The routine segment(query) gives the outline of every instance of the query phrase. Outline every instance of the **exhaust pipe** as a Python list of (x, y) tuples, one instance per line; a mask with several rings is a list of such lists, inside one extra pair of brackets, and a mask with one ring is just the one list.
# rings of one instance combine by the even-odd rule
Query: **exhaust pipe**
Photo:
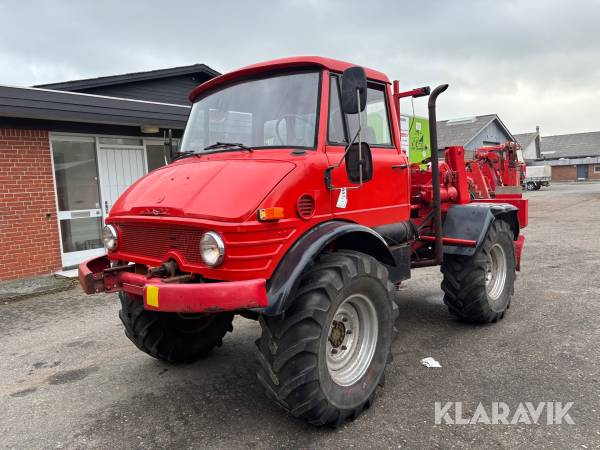
[(432, 170), (433, 203), (435, 236), (435, 249), (434, 265), (441, 264), (443, 257), (442, 226), (439, 171), (439, 166), (437, 134), (436, 101), (439, 95), (448, 89), (449, 84), (444, 84), (435, 88), (430, 94), (428, 102), (429, 127), (430, 131), (431, 158)]
[(442, 227), (441, 205), (438, 150), (437, 131), (436, 104), (437, 97), (449, 88), (449, 84), (443, 84), (435, 88), (431, 93), (428, 100), (429, 129), (430, 133), (431, 159), (433, 198), (433, 223), (435, 232), (434, 251), (434, 259), (415, 261), (411, 267), (419, 267), (432, 266), (441, 264), (443, 257), (443, 250)]

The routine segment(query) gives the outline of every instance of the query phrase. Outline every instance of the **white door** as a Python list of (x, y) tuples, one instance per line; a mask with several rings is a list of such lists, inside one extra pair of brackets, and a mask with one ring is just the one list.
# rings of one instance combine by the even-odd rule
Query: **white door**
[(112, 206), (122, 193), (131, 185), (146, 173), (146, 166), (144, 156), (144, 147), (129, 147), (122, 146), (118, 147), (100, 147), (98, 155), (101, 194), (102, 198), (102, 208), (104, 219), (108, 214)]

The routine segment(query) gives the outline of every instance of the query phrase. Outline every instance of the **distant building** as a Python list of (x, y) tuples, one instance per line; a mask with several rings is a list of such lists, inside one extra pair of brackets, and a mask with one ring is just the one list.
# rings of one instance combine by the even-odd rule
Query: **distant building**
[(102, 223), (114, 202), (127, 187), (147, 172), (165, 164), (167, 160), (163, 135), (170, 130), (176, 142), (181, 136), (191, 107), (187, 96), (191, 89), (220, 74), (202, 63), (189, 66), (49, 84), (32, 87), (0, 86), (0, 218), (3, 258), (0, 264), (0, 280), (49, 273), (76, 265), (82, 261), (105, 252), (101, 240)]
[[(465, 149), (465, 159), (473, 159), (475, 149), (485, 146), (498, 145), (508, 141), (515, 141), (514, 137), (508, 129), (496, 114), (485, 115), (466, 118), (446, 120), (437, 122), (438, 143), (438, 149), (443, 149), (450, 146), (463, 146)], [(443, 159), (443, 153), (439, 156)]]
[(541, 158), (541, 142), (539, 126), (538, 125), (535, 132), (530, 133), (516, 134), (514, 136), (518, 143), (520, 144), (523, 158), (527, 164), (529, 164), (536, 160)]
[(600, 132), (588, 132), (583, 133), (549, 136), (543, 136), (541, 139), (541, 146), (540, 159), (533, 162), (534, 165), (543, 165), (547, 164), (552, 166), (552, 181), (575, 181), (600, 180)]

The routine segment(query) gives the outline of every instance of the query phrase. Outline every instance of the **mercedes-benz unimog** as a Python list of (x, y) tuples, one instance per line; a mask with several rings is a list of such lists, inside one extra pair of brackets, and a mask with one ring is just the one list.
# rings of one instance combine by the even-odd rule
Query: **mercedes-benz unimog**
[[(448, 85), (402, 92), (378, 71), (320, 57), (297, 57), (256, 64), (209, 80), (190, 92), (191, 111), (177, 160), (144, 176), (129, 188), (112, 207), (102, 235), (108, 254), (79, 265), (79, 279), (86, 293), (119, 292), (121, 307), (120, 316), (127, 336), (142, 352), (172, 363), (191, 362), (205, 357), (231, 331), (234, 315), (259, 320), (263, 334), (257, 342), (257, 377), (269, 397), (293, 415), (315, 425), (335, 426), (358, 416), (371, 404), (389, 358), (397, 312), (394, 287), (410, 278), (412, 269), (441, 265), (443, 298), (451, 314), (466, 322), (489, 323), (502, 319), (510, 305), (524, 239), (520, 231), (527, 223), (527, 200), (522, 198), (519, 185), (493, 183), (477, 164), (465, 163), (463, 147), (440, 149), (444, 162), (437, 155), (435, 102)], [(432, 154), (430, 160), (412, 166), (400, 143), (399, 116), (400, 98), (428, 96)]]

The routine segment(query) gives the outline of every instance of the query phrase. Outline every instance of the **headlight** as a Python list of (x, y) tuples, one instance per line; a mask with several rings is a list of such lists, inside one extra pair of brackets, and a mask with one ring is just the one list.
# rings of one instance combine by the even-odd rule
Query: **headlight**
[(223, 241), (219, 235), (215, 232), (210, 231), (203, 235), (200, 241), (200, 250), (203, 261), (209, 266), (213, 267), (219, 265), (223, 260), (225, 252), (225, 249)]
[(115, 250), (117, 246), (118, 238), (117, 231), (115, 227), (111, 225), (106, 225), (103, 229), (102, 236), (102, 240), (104, 245), (106, 249), (110, 251)]

